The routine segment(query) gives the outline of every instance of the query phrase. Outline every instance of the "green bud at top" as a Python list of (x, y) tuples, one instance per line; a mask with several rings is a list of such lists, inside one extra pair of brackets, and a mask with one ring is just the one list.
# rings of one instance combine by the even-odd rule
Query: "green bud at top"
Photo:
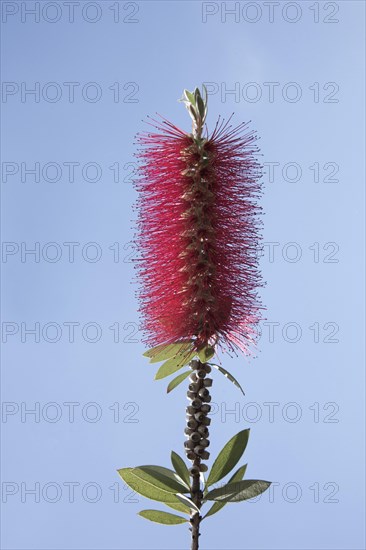
[(205, 123), (207, 115), (207, 104), (208, 96), (206, 87), (203, 84), (203, 98), (199, 89), (200, 88), (195, 88), (194, 92), (190, 92), (184, 89), (183, 96), (180, 100), (184, 103), (189, 113), (192, 120), (192, 133), (195, 138), (200, 141), (202, 140), (202, 133), (203, 127)]

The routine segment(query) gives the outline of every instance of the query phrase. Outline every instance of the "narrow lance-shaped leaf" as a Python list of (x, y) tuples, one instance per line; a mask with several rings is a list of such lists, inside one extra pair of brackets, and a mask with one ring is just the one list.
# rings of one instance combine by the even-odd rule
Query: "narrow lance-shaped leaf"
[(192, 371), (187, 371), (183, 373), (174, 378), (168, 385), (167, 388), (167, 393), (169, 393), (185, 380), (189, 375), (191, 372)]
[(172, 374), (180, 369), (187, 364), (194, 358), (196, 354), (195, 352), (190, 352), (192, 353), (179, 354), (163, 363), (157, 372), (155, 376), (156, 380), (164, 378)]
[(171, 502), (164, 502), (165, 505), (175, 510), (179, 511), (188, 515), (190, 515), (191, 511), (191, 510), (188, 504), (184, 503), (177, 498), (176, 500), (177, 501), (173, 503)]
[(178, 454), (173, 451), (171, 453), (171, 461), (174, 468), (177, 473), (187, 486), (188, 490), (190, 487), (190, 476), (189, 471), (184, 461)]
[(239, 502), (253, 498), (263, 493), (271, 484), (271, 482), (260, 480), (244, 480), (226, 484), (220, 488), (211, 491), (205, 496), (206, 500), (212, 500), (224, 502)]
[(207, 487), (215, 483), (221, 479), (234, 468), (244, 452), (249, 438), (250, 429), (247, 429), (240, 432), (233, 437), (228, 442), (220, 452), (213, 465), (207, 480)]
[(204, 83), (202, 86), (204, 94), (204, 101), (206, 109), (207, 110), (208, 99), (208, 95), (207, 88)]
[(180, 516), (162, 511), (156, 510), (142, 510), (137, 514), (144, 518), (154, 522), (166, 525), (176, 525), (184, 523), (188, 521), (187, 519)]
[(201, 96), (199, 94), (196, 99), (197, 107), (200, 115), (203, 120), (204, 117), (205, 109), (205, 105), (203, 100)]
[(188, 506), (192, 509), (198, 512), (200, 512), (200, 510), (192, 500), (186, 496), (182, 494), (176, 494), (177, 498), (184, 504)]
[(174, 493), (163, 490), (160, 486), (156, 486), (155, 484), (142, 479), (133, 473), (134, 468), (124, 468), (117, 471), (126, 484), (134, 490), (134, 491), (147, 498), (161, 502), (174, 504), (175, 503), (179, 504), (180, 502)]
[(240, 384), (235, 378), (232, 374), (230, 374), (227, 370), (220, 366), (215, 364), (210, 363), (210, 365), (218, 370), (230, 381), (237, 387), (238, 387), (243, 394), (244, 396), (245, 394)]
[(185, 89), (184, 91), (184, 95), (187, 101), (194, 105), (195, 105), (195, 99), (194, 94)]
[(151, 483), (165, 491), (176, 493), (184, 493), (189, 490), (183, 482), (179, 478), (177, 474), (173, 471), (163, 467), (152, 465), (148, 465), (144, 466), (140, 466), (133, 469), (133, 474), (143, 480)]
[(195, 109), (192, 105), (189, 105), (188, 111), (191, 117), (194, 122), (197, 122), (197, 117)]
[(150, 363), (154, 363), (164, 361), (178, 354), (186, 352), (192, 348), (192, 342), (187, 340), (169, 344), (162, 344), (146, 351), (143, 355), (150, 358)]
[[(242, 480), (245, 474), (247, 468), (247, 464), (238, 469), (231, 478), (230, 478), (228, 483), (234, 482)], [(213, 515), (222, 509), (226, 504), (226, 502), (215, 502), (210, 509), (206, 514), (203, 519)]]

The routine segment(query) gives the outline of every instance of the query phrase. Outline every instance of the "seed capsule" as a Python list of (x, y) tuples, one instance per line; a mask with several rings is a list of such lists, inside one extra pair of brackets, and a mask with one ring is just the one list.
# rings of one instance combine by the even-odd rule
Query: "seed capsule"
[(193, 406), (189, 406), (186, 408), (186, 412), (190, 415), (194, 414), (196, 411), (196, 410)]
[(207, 472), (208, 470), (208, 466), (206, 464), (202, 464), (202, 462), (199, 467), (200, 471), (203, 472)]
[(210, 402), (212, 398), (211, 397), (209, 394), (207, 397), (202, 399), (203, 401), (208, 403), (209, 402)]
[(195, 446), (195, 443), (191, 440), (190, 439), (184, 442), (184, 446), (188, 449), (193, 450)]
[(208, 439), (204, 438), (205, 439), (201, 439), (200, 444), (201, 446), (205, 448), (209, 446), (210, 443)]
[(191, 428), (187, 427), (184, 429), (184, 433), (189, 436), (190, 435), (194, 432), (193, 431)]
[[(204, 417), (201, 421), (203, 425), (208, 426), (211, 424), (211, 418), (207, 418), (205, 415)], [(196, 414), (195, 417), (196, 419)]]
[(201, 434), (197, 432), (193, 432), (190, 436), (190, 440), (191, 440), (196, 443), (201, 440)]
[(204, 447), (200, 446), (202, 445), (198, 445), (194, 447), (194, 451), (198, 456), (202, 456), (200, 455), (205, 451)]
[(197, 420), (199, 422), (205, 423), (206, 417), (204, 413), (202, 412), (197, 412), (194, 416), (195, 420)]
[(195, 461), (196, 456), (194, 452), (194, 451), (187, 449), (186, 450), (186, 454), (188, 459), (193, 461), (194, 459)]
[(190, 385), (189, 383), (188, 389), (189, 387), (189, 391), (193, 392), (197, 392), (199, 389), (199, 384), (195, 383), (191, 383)]
[(197, 376), (195, 372), (194, 372), (189, 376), (189, 380), (194, 383), (197, 382)]
[(203, 365), (203, 367), (206, 373), (208, 374), (210, 373), (212, 369), (211, 369), (210, 365), (208, 365), (207, 363)]
[(201, 407), (201, 411), (205, 413), (206, 414), (210, 412), (211, 410), (211, 406), (208, 404), (203, 404)]
[(200, 366), (200, 362), (197, 360), (192, 360), (189, 365), (192, 370), (198, 369)]
[(197, 429), (198, 432), (205, 437), (207, 437), (209, 435), (209, 431), (207, 427), (205, 426), (199, 426)]
[(198, 393), (199, 397), (204, 399), (210, 395), (210, 393), (208, 389), (206, 388), (201, 388)]
[(192, 400), (191, 406), (195, 409), (199, 409), (202, 405), (202, 400), (198, 398), (196, 398)]
[(197, 466), (193, 466), (189, 471), (191, 476), (195, 476), (199, 475), (200, 471), (200, 470)]
[(198, 422), (192, 417), (187, 420), (187, 427), (192, 430), (195, 430), (198, 425)]
[(200, 379), (204, 379), (206, 375), (206, 371), (202, 369), (201, 369), (197, 371), (197, 377)]
[(201, 459), (206, 460), (208, 460), (210, 455), (211, 454), (207, 451), (203, 451), (201, 454)]
[(187, 395), (188, 399), (194, 399), (196, 396), (196, 392), (192, 391), (187, 391)]
[(210, 378), (205, 378), (203, 382), (204, 386), (207, 387), (211, 387), (213, 382), (214, 381)]

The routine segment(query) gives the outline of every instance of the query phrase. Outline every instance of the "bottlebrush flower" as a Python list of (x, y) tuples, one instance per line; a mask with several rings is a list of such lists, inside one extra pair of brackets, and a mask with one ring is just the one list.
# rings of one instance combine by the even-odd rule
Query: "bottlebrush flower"
[(224, 349), (237, 347), (248, 353), (255, 338), (257, 324), (260, 319), (261, 306), (257, 291), (261, 283), (258, 267), (258, 251), (261, 208), (256, 204), (261, 192), (260, 180), (261, 170), (257, 158), (256, 133), (249, 130), (246, 122), (233, 127), (230, 120), (219, 118), (212, 134), (204, 137), (202, 132), (207, 112), (207, 94), (205, 101), (197, 88), (193, 94), (186, 91), (184, 100), (193, 120), (193, 133), (186, 133), (162, 117), (161, 121), (152, 120), (153, 131), (138, 135), (140, 148), (137, 154), (140, 164), (136, 187), (139, 194), (138, 205), (139, 214), (137, 243), (141, 254), (138, 265), (141, 287), (139, 293), (143, 323), (147, 344), (154, 345), (192, 340), (196, 349), (217, 344)]
[[(138, 513), (148, 520), (168, 525), (189, 524), (191, 533), (191, 550), (199, 550), (200, 522), (216, 513), (228, 503), (251, 499), (263, 493), (270, 485), (269, 481), (244, 479), (247, 464), (238, 468), (225, 485), (210, 489), (232, 471), (245, 451), (249, 436), (249, 429), (242, 430), (230, 439), (219, 453), (210, 470), (204, 462), (210, 458), (210, 424), (212, 378), (207, 377), (214, 367), (243, 391), (236, 379), (220, 366), (209, 361), (215, 354), (217, 346), (232, 350), (238, 347), (248, 353), (262, 309), (256, 291), (261, 284), (257, 253), (260, 223), (260, 209), (257, 203), (260, 192), (260, 167), (256, 159), (257, 150), (255, 133), (248, 130), (247, 123), (233, 128), (230, 120), (219, 119), (212, 134), (202, 135), (207, 111), (207, 94), (204, 100), (197, 88), (193, 94), (185, 90), (183, 99), (193, 120), (192, 134), (184, 132), (165, 119), (152, 122), (153, 131), (139, 136), (140, 149), (138, 155), (141, 164), (136, 186), (139, 193), (138, 244), (141, 255), (137, 264), (141, 281), (140, 297), (146, 341), (155, 346), (144, 353), (151, 363), (163, 362), (154, 379), (166, 378), (188, 364), (190, 368), (172, 379), (167, 388), (168, 393), (189, 376), (187, 396), (189, 403), (186, 408), (185, 453), (191, 464), (189, 469), (181, 457), (172, 451), (171, 462), (174, 469), (151, 465), (117, 470), (125, 483), (145, 497), (164, 503), (170, 508), (180, 511), (183, 516), (158, 510), (143, 510)], [(202, 506), (211, 501), (212, 505), (206, 514), (202, 515)]]

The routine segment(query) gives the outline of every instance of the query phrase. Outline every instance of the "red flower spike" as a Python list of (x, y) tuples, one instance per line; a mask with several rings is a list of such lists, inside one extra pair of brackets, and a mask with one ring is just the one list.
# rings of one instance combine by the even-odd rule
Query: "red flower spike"
[(230, 120), (219, 119), (211, 136), (204, 138), (200, 135), (207, 110), (200, 114), (192, 108), (193, 134), (185, 133), (164, 118), (161, 122), (153, 121), (154, 132), (140, 135), (138, 141), (141, 147), (137, 155), (141, 164), (137, 181), (139, 217), (137, 241), (141, 254), (138, 264), (141, 286), (139, 295), (147, 344), (152, 346), (192, 339), (196, 349), (217, 344), (224, 349), (239, 348), (248, 354), (254, 341), (262, 307), (256, 289), (262, 285), (258, 267), (258, 251), (261, 208), (256, 204), (261, 192), (260, 180), (261, 168), (256, 158), (258, 151), (255, 133), (247, 130), (247, 123), (233, 128)]

